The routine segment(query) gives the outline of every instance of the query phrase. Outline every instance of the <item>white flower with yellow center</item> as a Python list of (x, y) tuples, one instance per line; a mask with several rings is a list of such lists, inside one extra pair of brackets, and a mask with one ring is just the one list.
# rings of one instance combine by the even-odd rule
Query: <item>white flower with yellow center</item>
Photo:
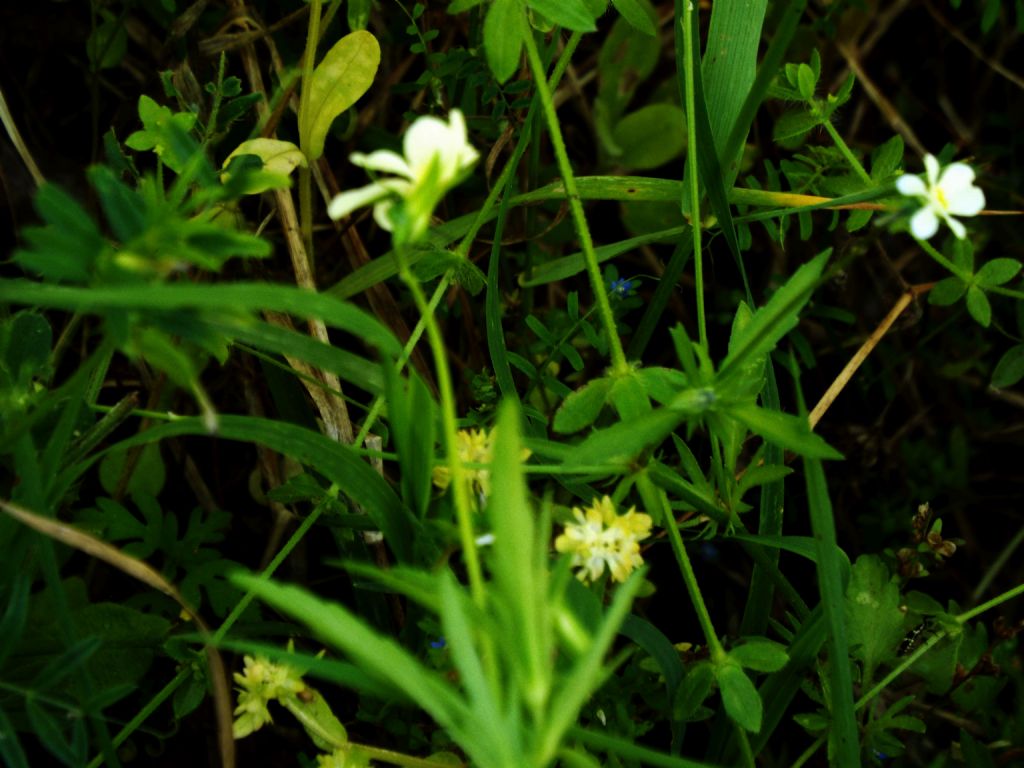
[(639, 543), (651, 534), (652, 518), (644, 513), (638, 513), (633, 506), (623, 515), (617, 515), (614, 503), (607, 495), (585, 508), (573, 508), (573, 514), (577, 522), (566, 525), (562, 534), (556, 538), (555, 547), (558, 552), (572, 554), (571, 566), (578, 569), (577, 576), (583, 582), (595, 582), (607, 567), (613, 580), (619, 582), (625, 581), (631, 572), (643, 564)]
[(896, 180), (896, 188), (901, 194), (919, 199), (923, 205), (911, 218), (910, 227), (912, 234), (920, 240), (926, 240), (936, 233), (940, 219), (946, 222), (957, 238), (964, 239), (967, 230), (954, 216), (975, 216), (985, 207), (985, 199), (983, 191), (974, 185), (975, 173), (971, 167), (963, 163), (952, 163), (941, 170), (937, 159), (929, 154), (924, 157), (926, 181), (915, 175), (905, 174)]
[(329, 204), (328, 213), (331, 218), (339, 219), (366, 205), (374, 204), (374, 218), (383, 229), (394, 233), (399, 242), (411, 242), (420, 238), (427, 230), (434, 209), (446, 192), (459, 183), (480, 155), (468, 142), (466, 126), (462, 113), (455, 108), (450, 114), (448, 122), (433, 116), (423, 116), (417, 119), (406, 132), (403, 143), (404, 157), (390, 150), (378, 150), (368, 154), (352, 153), (350, 162), (372, 171), (394, 175), (379, 179), (366, 186), (339, 194)]

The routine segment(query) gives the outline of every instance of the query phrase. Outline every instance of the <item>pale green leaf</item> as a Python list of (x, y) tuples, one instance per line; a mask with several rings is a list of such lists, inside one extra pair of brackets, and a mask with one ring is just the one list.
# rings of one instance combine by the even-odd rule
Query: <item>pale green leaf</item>
[(763, 712), (763, 705), (756, 688), (741, 667), (735, 663), (728, 662), (715, 667), (715, 676), (726, 712), (731, 719), (747, 731), (755, 733), (760, 730)]
[(503, 83), (511, 77), (519, 66), (522, 44), (522, 9), (518, 0), (494, 0), (486, 15), (483, 27), (483, 40), (486, 58), (492, 72), (499, 83)]
[(308, 111), (303, 111), (299, 117), (300, 145), (309, 160), (317, 160), (323, 153), (326, 136), (334, 120), (357, 101), (371, 86), (380, 62), (380, 49), (376, 38), (364, 29), (346, 35), (331, 48), (314, 71), (309, 85)]

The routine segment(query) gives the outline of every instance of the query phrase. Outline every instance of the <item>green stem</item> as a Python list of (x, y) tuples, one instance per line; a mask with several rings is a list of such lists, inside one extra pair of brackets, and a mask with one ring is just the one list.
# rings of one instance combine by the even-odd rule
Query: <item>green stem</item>
[(432, 308), (428, 303), (418, 280), (409, 267), (405, 254), (405, 244), (395, 243), (394, 255), (398, 263), (399, 275), (410, 291), (418, 310), (425, 321), (428, 339), (434, 359), (441, 404), (444, 441), (459, 534), (468, 576), (471, 594), (478, 606), (483, 607), (485, 600), (483, 577), (473, 529), (472, 510), (463, 464), (458, 452), (457, 421), (455, 395), (447, 360), (447, 350)]
[(523, 39), (526, 47), (527, 57), (545, 115), (552, 144), (565, 188), (571, 214), (576, 228), (598, 310), (608, 339), (613, 370), (617, 373), (626, 373), (629, 368), (615, 324), (614, 318), (603, 282), (597, 257), (582, 206), (575, 179), (569, 160), (549, 87), (546, 80), (544, 70), (532, 31), (523, 17), (519, 21), (524, 27)]
[(684, 69), (687, 131), (687, 155), (690, 159), (688, 173), (690, 184), (690, 219), (693, 242), (697, 315), (699, 342), (704, 349), (708, 350), (708, 344), (705, 309), (702, 258), (702, 232), (699, 201), (700, 197), (697, 145), (695, 94), (695, 63), (693, 33), (693, 14), (697, 12), (694, 3), (683, 0), (683, 16), (682, 20), (684, 49), (684, 58), (687, 65)]
[(957, 616), (956, 621), (961, 624), (963, 624), (984, 612), (1024, 593), (1024, 583), (1019, 585)]
[(829, 120), (827, 119), (822, 123), (836, 146), (853, 169), (865, 184), (873, 187), (875, 183), (860, 162), (852, 152), (849, 147)]
[[(302, 67), (302, 84), (299, 113), (300, 122), (309, 115), (311, 94), (311, 84), (320, 32), (321, 12), (321, 0), (309, 0), (309, 19), (306, 46)], [(308, 163), (313, 162), (314, 158), (310, 158), (307, 153), (307, 164), (299, 168), (299, 202), (301, 235), (311, 267), (313, 262), (313, 245), (312, 230), (313, 226), (312, 205), (312, 178)], [(304, 153), (309, 147), (302, 147)]]
[(936, 248), (926, 241), (918, 239), (917, 241), (921, 248), (933, 258), (938, 263), (953, 274), (965, 282), (971, 282), (972, 275), (956, 265), (939, 252)]
[[(531, 138), (531, 129), (536, 102), (532, 102), (517, 143), (512, 155), (505, 164), (498, 178), (492, 186), (483, 204), (462, 240), (456, 248), (456, 253), (464, 258), (468, 257), (469, 250), (483, 224), (488, 220), (488, 215), (495, 206), (499, 196), (505, 188), (509, 178), (516, 168)], [(573, 32), (565, 46), (548, 81), (548, 90), (553, 90), (559, 83), (577, 46), (582, 38), (582, 32)]]
[(644, 470), (636, 476), (637, 487), (649, 509), (661, 516), (661, 522), (668, 536), (685, 584), (702, 629), (712, 662), (718, 664), (723, 662), (727, 655), (715, 631), (695, 575), (664, 490), (656, 486)]
[[(451, 283), (453, 275), (452, 270), (447, 270), (442, 276), (427, 305), (428, 313), (421, 316), (404, 347), (402, 353), (396, 362), (396, 373), (400, 373), (410, 358), (413, 350), (420, 339), (425, 329), (428, 315), (432, 317), (444, 294)], [(361, 445), (368, 435), (381, 411), (385, 401), (384, 396), (378, 396), (374, 401), (354, 442), (355, 447)]]

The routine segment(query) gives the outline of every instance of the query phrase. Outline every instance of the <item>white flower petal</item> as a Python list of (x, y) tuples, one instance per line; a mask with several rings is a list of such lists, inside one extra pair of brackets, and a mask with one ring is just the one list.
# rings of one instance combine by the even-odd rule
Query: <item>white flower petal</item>
[(924, 182), (920, 177), (915, 175), (905, 174), (897, 179), (896, 184), (896, 188), (902, 195), (915, 197), (927, 194), (927, 187)]
[(943, 191), (948, 198), (953, 196), (956, 192), (962, 189), (971, 187), (975, 177), (975, 172), (971, 167), (963, 163), (954, 163), (943, 169), (938, 185)]
[(985, 207), (985, 196), (980, 188), (970, 186), (947, 194), (947, 210), (952, 214), (963, 216), (975, 216)]
[(940, 166), (937, 159), (932, 154), (926, 154), (924, 158), (924, 162), (928, 184), (929, 187), (934, 187), (938, 182)]
[(416, 180), (421, 179), (428, 170), (433, 158), (444, 152), (444, 148), (451, 143), (450, 132), (448, 126), (444, 121), (432, 116), (424, 116), (417, 119), (407, 131), (404, 140), (403, 145), (406, 158)]
[(927, 240), (937, 232), (939, 220), (937, 216), (930, 207), (925, 207), (917, 211), (911, 219), (910, 225), (911, 231), (915, 237), (921, 240)]
[(966, 229), (962, 223), (948, 215), (944, 215), (943, 218), (954, 234), (959, 239), (964, 239), (966, 235)]
[(355, 165), (376, 171), (395, 174), (409, 178), (413, 178), (412, 171), (404, 158), (395, 152), (388, 150), (377, 150), (369, 154), (357, 153), (351, 154), (349, 160)]
[(328, 206), (328, 216), (333, 219), (339, 219), (349, 214), (356, 209), (375, 202), (391, 194), (391, 189), (380, 183), (373, 183), (363, 187), (341, 193), (333, 198)]
[(374, 218), (378, 225), (384, 230), (389, 232), (393, 229), (390, 218), (390, 212), (394, 204), (394, 200), (388, 199), (380, 202), (374, 206), (373, 213)]

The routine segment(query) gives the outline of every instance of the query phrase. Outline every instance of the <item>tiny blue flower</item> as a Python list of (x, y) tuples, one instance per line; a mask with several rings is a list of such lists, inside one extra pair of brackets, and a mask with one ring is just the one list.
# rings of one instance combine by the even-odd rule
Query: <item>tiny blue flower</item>
[(610, 283), (610, 292), (617, 297), (622, 298), (631, 294), (635, 287), (634, 281), (624, 278), (617, 278)]
[(446, 641), (444, 637), (440, 637), (435, 640), (431, 641), (430, 644), (431, 648), (438, 649), (443, 649), (446, 645)]

